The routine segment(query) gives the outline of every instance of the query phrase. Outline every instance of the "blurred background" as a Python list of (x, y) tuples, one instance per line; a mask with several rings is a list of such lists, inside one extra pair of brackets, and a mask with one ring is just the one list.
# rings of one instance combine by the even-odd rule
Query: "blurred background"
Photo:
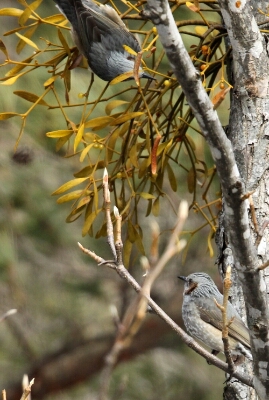
[[(68, 225), (65, 220), (70, 211), (70, 203), (58, 204), (51, 193), (71, 178), (80, 167), (77, 157), (66, 158), (63, 151), (55, 152), (55, 141), (46, 137), (46, 132), (60, 129), (57, 112), (38, 105), (27, 120), (25, 130), (15, 153), (14, 148), (19, 134), (21, 121), (17, 117), (0, 122), (1, 135), (0, 170), (0, 315), (13, 308), (19, 312), (0, 322), (0, 389), (7, 389), (7, 400), (15, 400), (21, 397), (21, 383), (24, 373), (35, 380), (32, 398), (50, 400), (54, 399), (67, 400), (76, 397), (87, 400), (96, 399), (100, 388), (100, 373), (104, 364), (104, 358), (111, 347), (116, 331), (111, 307), (116, 306), (120, 317), (136, 294), (115, 272), (103, 266), (98, 266), (88, 257), (81, 253), (77, 245), (78, 241), (104, 258), (112, 258), (105, 238), (95, 239), (89, 236), (81, 237), (83, 221), (79, 219)], [(158, 316), (149, 315), (130, 347), (120, 357), (118, 364), (113, 373), (109, 393), (110, 399), (157, 399), (171, 400), (181, 398), (207, 400), (221, 397), (225, 378), (223, 373), (190, 350)], [(211, 258), (205, 242), (208, 226), (193, 236), (187, 250), (173, 259), (155, 283), (152, 292), (153, 299), (182, 327), (181, 308), (183, 284), (177, 279), (177, 275), (186, 275), (195, 271), (204, 271), (210, 274), (221, 288), (221, 283), (214, 263), (216, 254)], [(11, 86), (0, 86), (0, 112), (25, 112), (31, 104), (12, 94), (16, 89), (42, 93), (43, 83), (49, 76), (46, 70), (38, 69), (36, 73), (25, 77)], [(150, 222), (154, 218), (160, 226), (160, 253), (166, 244), (175, 220), (175, 213), (162, 202), (159, 217), (144, 218), (145, 209), (141, 208), (145, 250), (149, 251), (151, 235)], [(17, 26), (17, 18), (1, 16), (0, 33), (12, 60), (20, 60), (27, 57), (29, 50), (27, 46), (19, 56), (15, 50), (18, 37), (2, 35)], [(73, 85), (70, 95), (73, 99), (78, 99), (78, 94), (85, 91), (89, 82), (89, 71), (80, 69), (71, 71)], [(187, 190), (186, 176), (177, 171), (178, 189), (176, 194), (167, 186), (168, 193), (177, 209), (180, 199), (192, 200)], [(134, 255), (130, 264), (130, 271), (141, 284), (143, 278), (138, 256)], [(40, 15), (51, 15), (56, 13), (53, 1), (45, 0), (38, 9)], [(191, 212), (185, 229), (194, 229), (204, 221), (197, 213)], [(12, 0), (1, 0), (1, 8), (9, 7), (22, 8), (18, 1)], [(210, 156), (201, 140), (197, 138), (196, 145), (211, 163)], [(53, 39), (53, 32), (46, 29), (36, 35)], [(72, 111), (74, 119), (80, 119), (81, 109), (77, 108)], [(104, 83), (96, 78), (94, 90), (98, 91)], [(222, 115), (223, 123), (227, 122), (228, 115), (227, 109)], [(0, 52), (0, 64), (4, 64), (5, 56)], [(216, 181), (215, 192), (220, 190)], [(163, 70), (169, 69), (167, 65), (162, 65)], [(6, 68), (1, 68), (2, 78)]]

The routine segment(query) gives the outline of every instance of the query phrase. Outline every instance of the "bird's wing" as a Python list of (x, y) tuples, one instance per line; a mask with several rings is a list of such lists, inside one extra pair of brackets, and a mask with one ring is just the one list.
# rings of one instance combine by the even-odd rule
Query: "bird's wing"
[(115, 17), (112, 19), (108, 17), (109, 13), (107, 11), (102, 13), (101, 8), (99, 13), (95, 7), (91, 7), (91, 2), (85, 3), (87, 7), (82, 4), (80, 0), (74, 0), (78, 23), (80, 36), (85, 49), (90, 49), (92, 43), (102, 43), (107, 49), (107, 51), (120, 51), (124, 53), (123, 45), (127, 45), (137, 52), (141, 50), (138, 42), (132, 33), (128, 31), (124, 24), (115, 23)]
[[(229, 336), (237, 340), (243, 344), (250, 349), (250, 341), (249, 334), (248, 330), (243, 321), (239, 315), (229, 302), (228, 304), (227, 311), (227, 317), (228, 323), (232, 321), (229, 327)], [(198, 308), (200, 313), (200, 316), (202, 320), (221, 330), (223, 326), (222, 319), (222, 314), (220, 309), (216, 305), (213, 299), (205, 298), (200, 299), (196, 299)], [(220, 295), (216, 297), (217, 302), (221, 305), (223, 304), (223, 297), (224, 296)]]

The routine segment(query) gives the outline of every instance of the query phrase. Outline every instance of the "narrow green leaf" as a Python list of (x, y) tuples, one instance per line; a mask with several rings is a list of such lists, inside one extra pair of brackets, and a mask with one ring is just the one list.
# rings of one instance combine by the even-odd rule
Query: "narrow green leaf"
[(7, 112), (5, 113), (0, 113), (0, 120), (5, 120), (11, 118), (15, 116), (19, 116), (21, 115), (17, 113)]
[(72, 192), (71, 192), (65, 195), (64, 195), (57, 199), (57, 203), (60, 204), (77, 199), (81, 196), (84, 191), (85, 190), (77, 190)]
[(18, 96), (32, 103), (36, 103), (38, 100), (38, 104), (40, 105), (49, 106), (47, 102), (35, 94), (29, 92), (23, 91), (14, 91), (13, 93)]
[(75, 153), (78, 146), (82, 139), (84, 132), (84, 124), (82, 124), (79, 128), (77, 133), (75, 137), (74, 144), (74, 153)]
[(157, 197), (149, 193), (143, 192), (140, 193), (137, 193), (139, 196), (147, 200), (154, 199)]
[(64, 137), (73, 133), (73, 131), (71, 130), (57, 130), (59, 131), (55, 131), (47, 132), (46, 135), (47, 137), (56, 138), (60, 138)]
[(167, 163), (166, 168), (167, 166), (168, 177), (170, 185), (173, 191), (176, 192), (177, 190), (177, 181), (173, 170), (169, 163)]
[(57, 195), (62, 193), (80, 184), (86, 180), (88, 178), (79, 178), (68, 181), (51, 194), (53, 195)]
[(82, 231), (82, 236), (85, 236), (87, 234), (91, 227), (94, 221), (98, 215), (102, 210), (102, 208), (99, 209), (93, 212), (89, 215), (85, 221)]

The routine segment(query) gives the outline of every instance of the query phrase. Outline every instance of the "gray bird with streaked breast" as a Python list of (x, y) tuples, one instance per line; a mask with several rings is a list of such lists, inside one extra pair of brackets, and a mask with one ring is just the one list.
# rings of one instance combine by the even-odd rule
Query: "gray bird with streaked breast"
[[(182, 317), (187, 330), (191, 336), (201, 341), (212, 349), (215, 354), (219, 352), (224, 352), (222, 337), (222, 313), (215, 303), (214, 298), (221, 306), (223, 303), (223, 296), (218, 289), (211, 277), (205, 273), (192, 273), (186, 277), (182, 276), (177, 277), (185, 281), (182, 308)], [(229, 326), (229, 331), (228, 335), (229, 345), (233, 358), (242, 355), (252, 360), (252, 356), (250, 352), (250, 339), (248, 329), (240, 316), (230, 302), (228, 302), (227, 311), (227, 322), (232, 321)]]
[[(125, 44), (137, 53), (141, 50), (140, 46), (136, 38), (127, 28), (115, 10), (111, 7), (107, 5), (97, 5), (93, 0), (53, 0), (57, 5), (60, 11), (69, 21), (71, 25), (71, 32), (75, 43), (81, 53), (85, 56), (92, 71), (100, 78), (105, 81), (110, 81), (118, 76), (127, 72), (133, 71), (134, 67), (135, 57), (129, 53), (124, 48)], [(140, 67), (139, 74), (139, 78), (155, 79), (146, 73)]]

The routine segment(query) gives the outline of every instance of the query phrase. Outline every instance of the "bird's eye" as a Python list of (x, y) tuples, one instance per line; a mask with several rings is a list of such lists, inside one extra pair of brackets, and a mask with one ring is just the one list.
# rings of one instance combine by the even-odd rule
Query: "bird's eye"
[(193, 280), (191, 279), (190, 278), (188, 282), (189, 284), (193, 283)]

